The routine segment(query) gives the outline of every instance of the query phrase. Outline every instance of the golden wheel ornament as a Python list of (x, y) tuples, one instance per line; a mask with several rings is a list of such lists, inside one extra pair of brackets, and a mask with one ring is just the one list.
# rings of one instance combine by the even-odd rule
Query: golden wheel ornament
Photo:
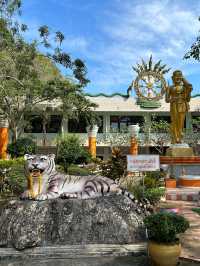
[(164, 74), (168, 73), (170, 70), (170, 68), (166, 69), (167, 65), (165, 64), (161, 64), (161, 60), (155, 63), (153, 61), (152, 56), (152, 54), (147, 62), (145, 62), (142, 58), (142, 60), (141, 64), (137, 63), (136, 66), (133, 66), (133, 70), (137, 73), (137, 75), (136, 79), (132, 82), (127, 91), (128, 96), (129, 95), (133, 87), (139, 99), (143, 99), (149, 101), (156, 101), (160, 100), (163, 96), (166, 90), (167, 85), (165, 80), (164, 78)]
[(135, 90), (138, 97), (143, 99), (154, 100), (160, 100), (163, 96), (165, 92), (165, 90), (167, 86), (166, 82), (162, 74), (162, 73), (156, 71), (150, 70), (146, 70), (148, 71), (143, 71), (139, 72), (134, 82), (133, 81), (133, 86)]

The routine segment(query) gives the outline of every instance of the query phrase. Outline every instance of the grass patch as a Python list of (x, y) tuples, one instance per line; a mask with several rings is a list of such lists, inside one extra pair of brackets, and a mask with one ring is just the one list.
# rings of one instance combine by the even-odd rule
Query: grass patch
[(195, 212), (200, 215), (200, 208), (192, 208), (192, 211)]
[(159, 208), (163, 208), (170, 209), (178, 208), (181, 207), (177, 204), (166, 202), (159, 202), (158, 208), (159, 206)]

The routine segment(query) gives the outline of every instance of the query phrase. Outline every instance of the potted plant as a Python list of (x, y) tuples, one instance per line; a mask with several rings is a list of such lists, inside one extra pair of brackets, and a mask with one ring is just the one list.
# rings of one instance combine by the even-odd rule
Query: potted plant
[(175, 176), (171, 175), (170, 176), (166, 176), (165, 181), (165, 187), (168, 188), (176, 188), (177, 183), (176, 178)]
[(144, 223), (147, 229), (148, 239), (149, 239), (148, 246), (148, 252), (153, 265), (166, 266), (173, 266), (177, 265), (178, 259), (180, 255), (181, 251), (181, 245), (177, 236), (177, 234), (185, 232), (189, 227), (189, 222), (182, 216), (178, 215), (174, 213), (162, 212), (157, 212), (159, 213), (152, 214), (144, 219)]

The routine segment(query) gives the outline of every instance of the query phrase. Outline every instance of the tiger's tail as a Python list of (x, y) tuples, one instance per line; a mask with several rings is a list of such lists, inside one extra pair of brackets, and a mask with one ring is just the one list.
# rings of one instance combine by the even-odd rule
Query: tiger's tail
[(118, 192), (118, 194), (124, 195), (125, 196), (132, 200), (137, 206), (137, 211), (140, 215), (143, 211), (146, 214), (150, 214), (153, 210), (153, 208), (149, 200), (146, 198), (145, 197), (139, 200), (131, 193), (125, 189), (124, 188), (120, 188)]

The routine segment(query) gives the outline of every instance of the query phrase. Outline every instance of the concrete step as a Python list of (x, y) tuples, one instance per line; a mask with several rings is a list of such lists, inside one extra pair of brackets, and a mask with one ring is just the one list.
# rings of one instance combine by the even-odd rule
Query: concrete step
[(18, 251), (13, 248), (0, 248), (0, 260), (5, 259), (21, 259), (19, 258), (28, 259), (65, 259), (82, 258), (112, 256), (135, 256), (146, 255), (147, 249), (147, 243), (139, 243), (137, 244), (127, 244), (123, 245), (109, 244), (99, 244), (77, 245), (51, 246), (43, 247), (39, 247), (27, 249), (23, 251)]
[(199, 197), (200, 188), (188, 187), (186, 188), (180, 187), (178, 188), (170, 189), (166, 189), (166, 198), (167, 200), (184, 201), (198, 201), (200, 197), (200, 195)]

